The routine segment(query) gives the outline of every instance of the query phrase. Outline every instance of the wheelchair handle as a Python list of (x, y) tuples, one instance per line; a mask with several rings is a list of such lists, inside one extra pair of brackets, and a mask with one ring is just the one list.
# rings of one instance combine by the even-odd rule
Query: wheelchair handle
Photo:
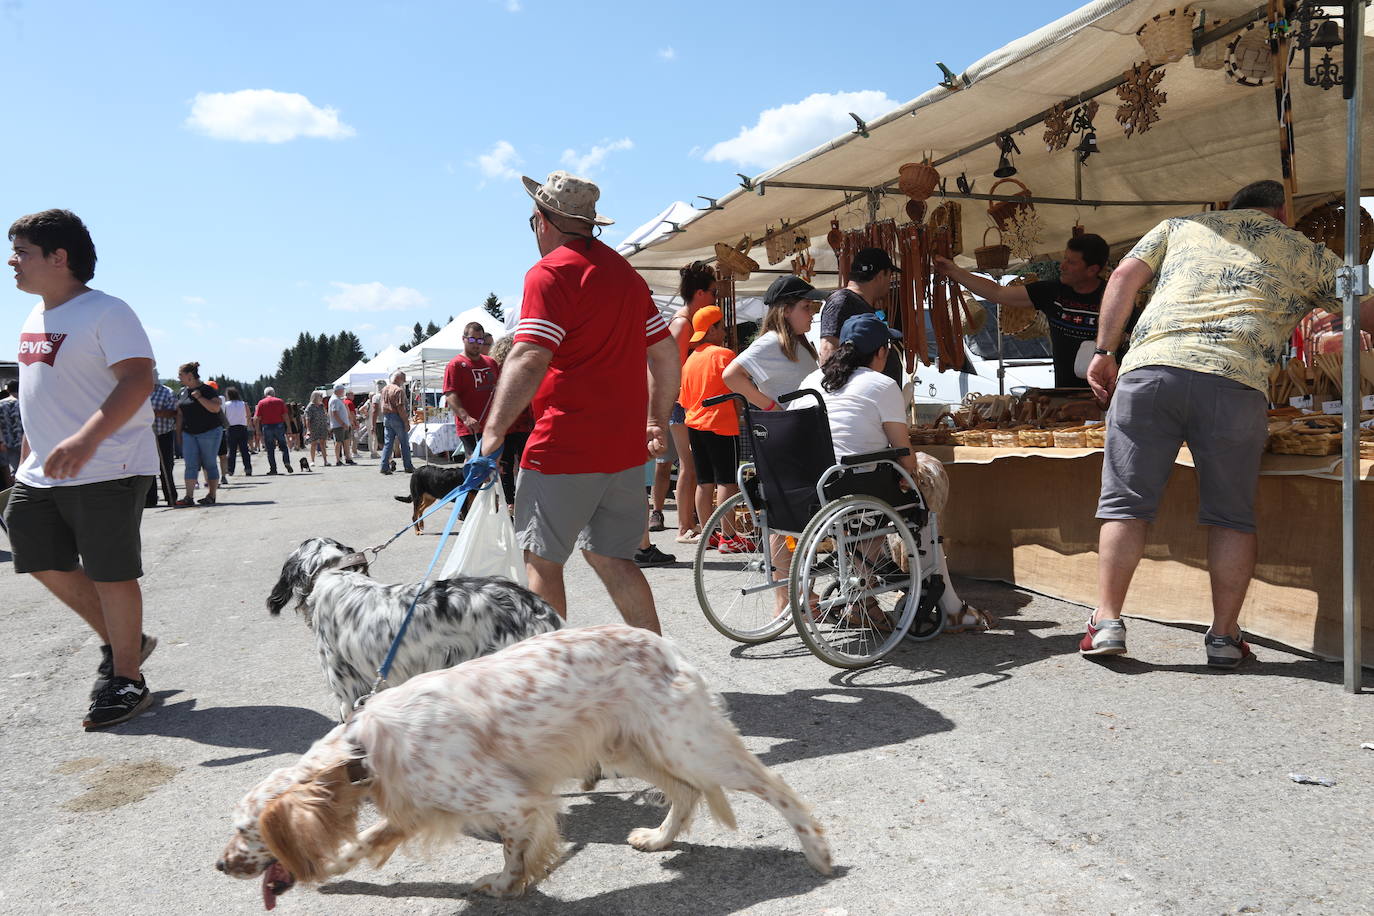
[(824, 413), (825, 407), (825, 403), (821, 394), (813, 389), (802, 389), (791, 392), (782, 395), (777, 398), (778, 404), (784, 404), (808, 395), (815, 399), (818, 405)]
[(725, 394), (715, 396), (704, 399), (702, 403), (705, 407), (714, 406), (720, 404), (732, 399), (736, 399), (740, 401), (743, 407), (747, 409), (751, 406), (744, 396), (735, 392), (730, 392)]

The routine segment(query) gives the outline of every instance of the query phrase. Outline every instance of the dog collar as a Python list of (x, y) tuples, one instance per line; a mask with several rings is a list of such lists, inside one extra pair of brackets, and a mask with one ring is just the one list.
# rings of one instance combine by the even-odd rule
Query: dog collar
[(361, 568), (366, 569), (367, 565), (366, 555), (360, 552), (354, 552), (346, 556), (336, 565), (335, 569), (339, 570), (353, 568)]

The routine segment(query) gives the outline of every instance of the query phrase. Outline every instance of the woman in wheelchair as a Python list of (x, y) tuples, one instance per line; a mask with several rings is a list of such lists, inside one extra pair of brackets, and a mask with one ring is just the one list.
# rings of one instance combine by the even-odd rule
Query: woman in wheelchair
[[(873, 314), (853, 316), (842, 325), (839, 345), (822, 367), (803, 381), (800, 387), (820, 391), (829, 417), (836, 459), (893, 448), (911, 451), (905, 401), (897, 383), (883, 373), (891, 346), (901, 336)], [(945, 586), (938, 605), (947, 618), (945, 632), (988, 629), (992, 623), (991, 617), (961, 601), (955, 591), (939, 541), (934, 544), (935, 560)], [(907, 454), (895, 460), (917, 481), (931, 511), (942, 512), (949, 481), (941, 463), (931, 456)], [(872, 473), (874, 480), (866, 481), (856, 474), (846, 484), (846, 490), (880, 496), (897, 508), (904, 502), (895, 473), (885, 465)], [(794, 407), (805, 406), (804, 400), (792, 401)], [(881, 628), (885, 620), (877, 617), (875, 627)]]

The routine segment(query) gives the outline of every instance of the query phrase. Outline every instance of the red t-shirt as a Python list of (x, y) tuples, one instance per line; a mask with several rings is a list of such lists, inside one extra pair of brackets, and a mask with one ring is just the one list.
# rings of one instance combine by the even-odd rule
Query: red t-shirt
[[(446, 367), (443, 383), (443, 394), (456, 393), (463, 408), (473, 419), (484, 420), (494, 393), (499, 372), (498, 364), (491, 357), (480, 355), (471, 359), (461, 353), (452, 359)], [(468, 428), (455, 414), (454, 420), (458, 435), (476, 435), (480, 431)]]
[(646, 429), (648, 409), (646, 349), (668, 336), (667, 326), (654, 304), (646, 283), (620, 254), (596, 240), (566, 244), (547, 255), (527, 272), (514, 341), (534, 344), (554, 352), (549, 369), (531, 403), (536, 422), (523, 454), (522, 467), (548, 474), (614, 473), (644, 464), (648, 458)]
[(257, 404), (255, 410), (255, 416), (259, 422), (265, 425), (285, 422), (286, 408), (284, 401), (274, 396), (269, 396), (261, 399)]

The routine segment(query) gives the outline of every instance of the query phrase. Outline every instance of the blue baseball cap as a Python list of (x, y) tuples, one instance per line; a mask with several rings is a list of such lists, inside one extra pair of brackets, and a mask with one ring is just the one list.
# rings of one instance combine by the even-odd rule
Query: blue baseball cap
[(875, 353), (883, 346), (901, 340), (901, 333), (890, 328), (874, 314), (860, 314), (848, 318), (841, 327), (840, 343), (852, 342), (857, 350), (863, 353)]

